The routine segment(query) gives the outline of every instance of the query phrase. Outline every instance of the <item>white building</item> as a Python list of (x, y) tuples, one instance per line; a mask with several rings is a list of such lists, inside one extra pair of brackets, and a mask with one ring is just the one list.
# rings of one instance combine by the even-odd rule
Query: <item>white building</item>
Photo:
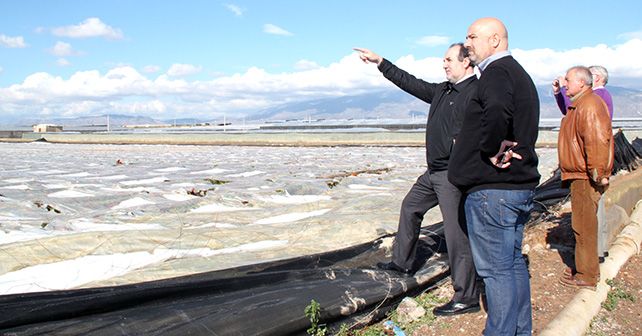
[(33, 126), (33, 132), (39, 133), (48, 132), (61, 132), (63, 131), (63, 127), (50, 124), (37, 124)]

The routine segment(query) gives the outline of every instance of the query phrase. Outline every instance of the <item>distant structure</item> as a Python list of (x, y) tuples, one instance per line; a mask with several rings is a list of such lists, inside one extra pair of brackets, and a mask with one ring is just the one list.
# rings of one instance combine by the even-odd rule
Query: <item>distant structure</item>
[(50, 124), (37, 124), (33, 126), (33, 132), (37, 133), (50, 132), (62, 132), (63, 130), (63, 126), (58, 126)]

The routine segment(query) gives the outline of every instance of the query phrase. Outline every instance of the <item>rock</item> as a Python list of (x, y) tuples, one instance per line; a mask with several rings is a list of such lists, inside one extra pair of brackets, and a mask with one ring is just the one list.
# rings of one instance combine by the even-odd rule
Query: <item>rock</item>
[(399, 322), (404, 323), (409, 323), (417, 320), (426, 314), (426, 310), (421, 306), (411, 297), (407, 297), (402, 300), (397, 310)]

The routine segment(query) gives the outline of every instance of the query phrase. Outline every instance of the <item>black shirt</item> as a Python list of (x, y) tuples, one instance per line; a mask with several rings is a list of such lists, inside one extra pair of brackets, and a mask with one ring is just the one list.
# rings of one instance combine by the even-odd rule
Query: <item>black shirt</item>
[(406, 92), (430, 104), (430, 108), (426, 128), (426, 152), (428, 171), (433, 172), (447, 170), (452, 149), (461, 126), (466, 106), (472, 95), (476, 90), (477, 78), (472, 76), (453, 86), (450, 82), (432, 83), (419, 79), (384, 59), (378, 67), (384, 77)]

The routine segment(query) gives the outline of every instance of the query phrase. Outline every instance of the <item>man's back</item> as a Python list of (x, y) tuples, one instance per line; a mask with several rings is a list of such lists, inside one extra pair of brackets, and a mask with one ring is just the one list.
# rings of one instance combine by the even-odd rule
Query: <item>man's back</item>
[[(503, 189), (530, 189), (538, 184), (540, 176), (537, 170), (538, 159), (534, 149), (538, 134), (539, 112), (539, 101), (536, 89), (529, 75), (511, 56), (505, 56), (491, 63), (483, 72), (478, 83), (478, 92), (469, 103), (460, 132), (450, 162), (449, 178), (452, 183), (465, 190), (472, 191), (486, 188)], [(511, 166), (505, 169), (496, 168), (488, 159), (493, 156), (500, 150), (499, 146), (503, 140), (511, 140), (518, 143), (514, 151), (522, 156), (522, 160), (511, 160)]]

